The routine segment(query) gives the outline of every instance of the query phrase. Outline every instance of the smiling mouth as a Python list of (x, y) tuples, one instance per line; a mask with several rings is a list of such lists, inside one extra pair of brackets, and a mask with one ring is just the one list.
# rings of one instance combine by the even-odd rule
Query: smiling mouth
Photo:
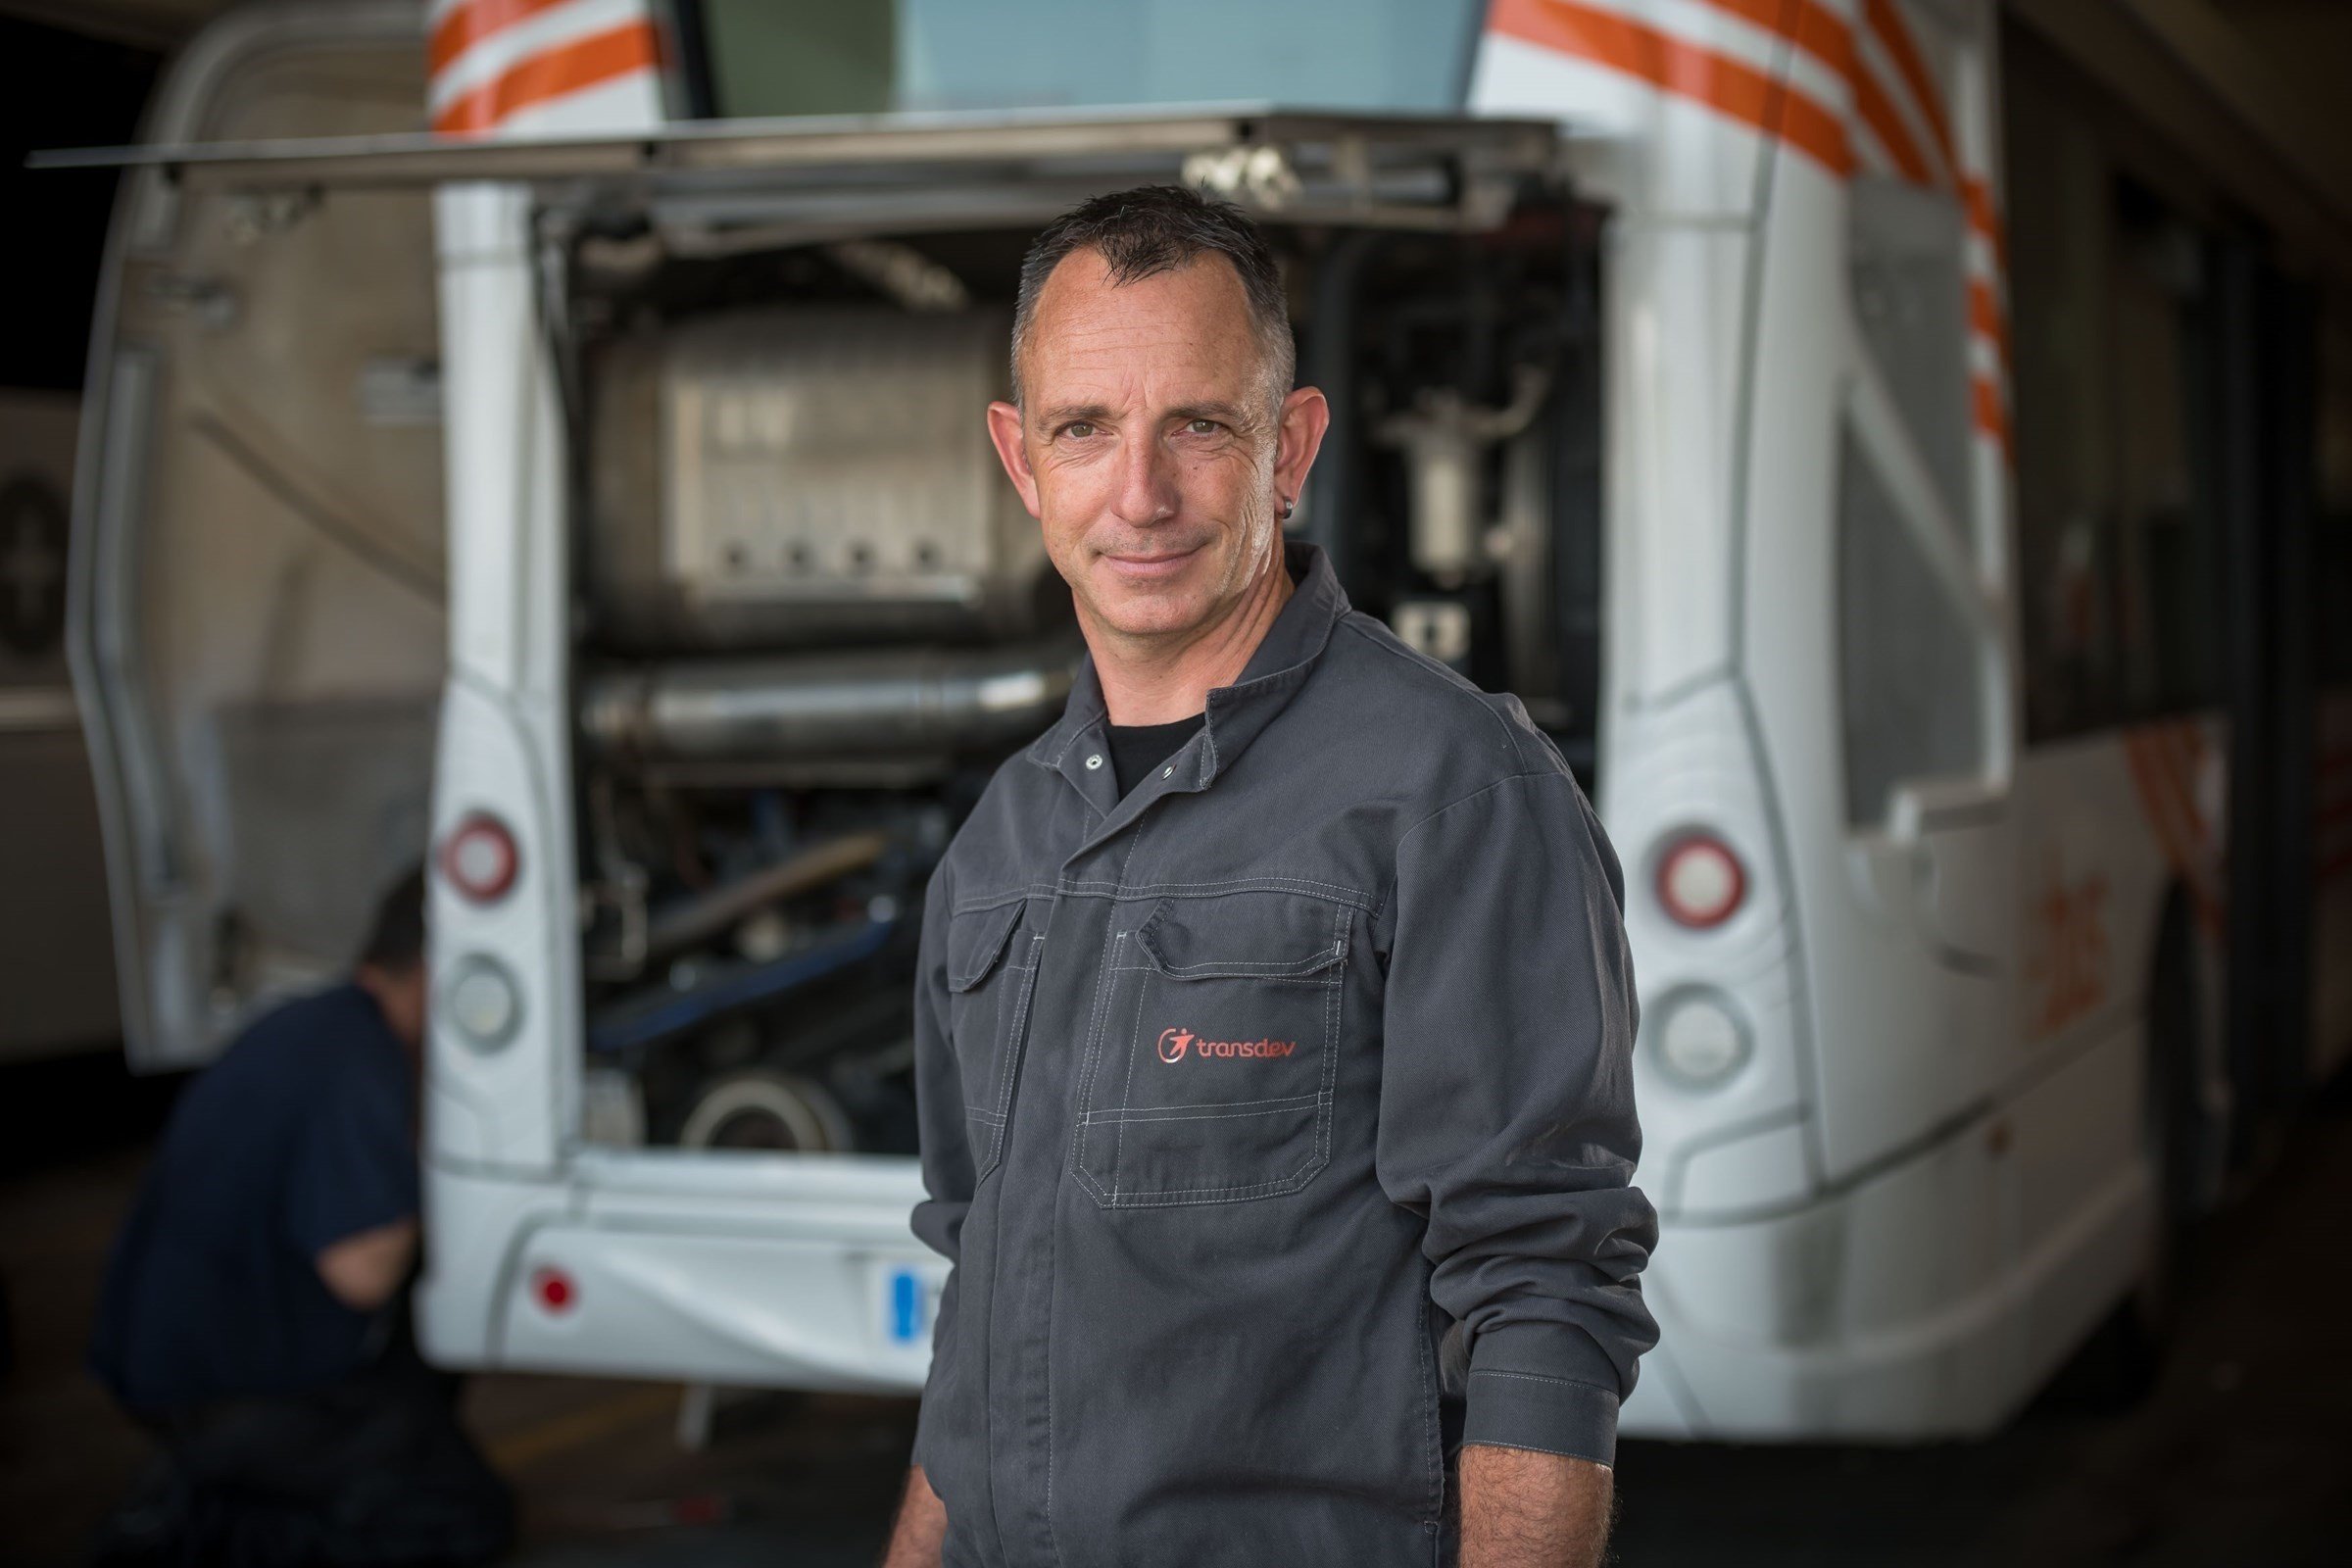
[(1149, 555), (1107, 553), (1102, 559), (1117, 570), (1146, 573), (1164, 570), (1189, 560), (1200, 552), (1200, 545), (1185, 550)]

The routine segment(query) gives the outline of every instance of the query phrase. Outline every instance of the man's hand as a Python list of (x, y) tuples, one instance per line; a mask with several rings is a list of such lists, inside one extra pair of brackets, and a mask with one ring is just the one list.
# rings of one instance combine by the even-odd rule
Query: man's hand
[(405, 1281), (416, 1254), (419, 1222), (413, 1216), (349, 1236), (325, 1248), (316, 1258), (316, 1267), (326, 1288), (340, 1302), (358, 1311), (372, 1311), (385, 1303)]
[[(1605, 1550), (1613, 1494), (1613, 1471), (1597, 1463), (1536, 1450), (1470, 1445), (1461, 1451), (1461, 1568), (1598, 1568)], [(886, 1568), (898, 1568), (895, 1557)]]
[(910, 1470), (891, 1539), (880, 1568), (940, 1568), (947, 1524), (946, 1508), (932, 1490), (922, 1469), (914, 1465)]

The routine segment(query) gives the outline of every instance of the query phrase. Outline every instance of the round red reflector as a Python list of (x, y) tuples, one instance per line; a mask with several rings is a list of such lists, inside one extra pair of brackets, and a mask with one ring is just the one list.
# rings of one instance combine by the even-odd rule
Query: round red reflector
[(444, 840), (439, 857), (440, 868), (447, 881), (464, 897), (476, 904), (489, 904), (504, 896), (513, 887), (518, 872), (518, 852), (511, 832), (499, 818), (486, 812), (476, 812), (464, 819)]
[(534, 1271), (532, 1278), (532, 1291), (540, 1305), (550, 1313), (560, 1313), (568, 1309), (575, 1301), (576, 1292), (572, 1279), (563, 1270), (552, 1267), (542, 1267)]
[(1656, 881), (1657, 898), (1669, 916), (1679, 923), (1693, 930), (1718, 926), (1734, 914), (1744, 898), (1745, 878), (1741, 862), (1723, 842), (1707, 834), (1692, 834), (1673, 844), (1659, 859)]

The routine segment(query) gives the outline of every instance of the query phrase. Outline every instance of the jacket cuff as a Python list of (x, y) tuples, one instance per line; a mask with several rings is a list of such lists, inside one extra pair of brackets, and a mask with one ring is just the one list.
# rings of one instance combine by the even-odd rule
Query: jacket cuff
[(1499, 1324), (1478, 1335), (1473, 1344), (1467, 1389), (1463, 1444), (1535, 1449), (1613, 1466), (1620, 1397), (1617, 1368), (1595, 1341), (1580, 1329), (1552, 1321)]

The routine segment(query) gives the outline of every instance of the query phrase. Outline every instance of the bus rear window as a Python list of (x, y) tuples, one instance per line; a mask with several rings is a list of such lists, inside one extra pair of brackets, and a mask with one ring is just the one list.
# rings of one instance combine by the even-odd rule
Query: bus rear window
[(1455, 111), (1464, 101), (1482, 0), (1360, 0), (1269, 5), (1263, 0), (1150, 0), (1108, 6), (1098, 0), (1011, 0), (981, 7), (959, 0), (897, 0), (869, 6), (815, 0), (700, 0), (691, 11), (688, 74), (697, 113), (724, 118), (1276, 101), (1288, 106), (1368, 111)]

